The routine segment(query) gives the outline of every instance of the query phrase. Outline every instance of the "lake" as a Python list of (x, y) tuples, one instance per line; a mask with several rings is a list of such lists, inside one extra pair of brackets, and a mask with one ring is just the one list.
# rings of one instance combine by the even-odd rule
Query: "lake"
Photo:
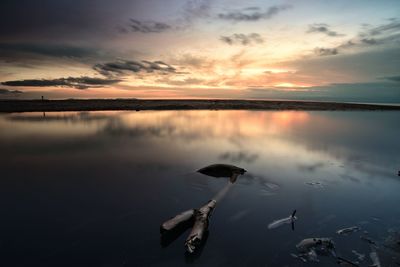
[[(308, 237), (330, 237), (335, 243), (337, 254), (352, 261), (358, 260), (352, 249), (366, 256), (361, 266), (372, 264), (370, 257), (371, 245), (359, 236), (366, 236), (377, 243), (377, 252), (383, 266), (393, 266), (400, 261), (399, 252), (386, 247), (387, 241), (394, 232), (400, 230), (400, 152), (400, 112), (318, 111), (314, 112), (296, 111), (101, 111), (95, 112), (53, 112), (13, 113), (0, 115), (0, 211), (0, 266), (183, 266), (187, 265), (214, 266), (338, 266), (334, 258), (328, 255), (318, 255), (319, 263), (306, 263), (290, 254), (297, 254), (296, 244)], [(208, 237), (195, 255), (186, 255), (184, 244), (190, 228), (173, 241), (162, 242), (159, 228), (161, 223), (180, 212), (201, 206), (218, 193), (227, 183), (229, 179), (209, 177), (195, 171), (213, 163), (233, 164), (247, 170), (217, 204), (210, 220)], [(294, 232), (288, 224), (275, 229), (268, 229), (268, 224), (275, 220), (289, 216), (295, 208), (297, 212)], [(338, 235), (336, 230), (357, 225), (362, 230), (346, 235)]]

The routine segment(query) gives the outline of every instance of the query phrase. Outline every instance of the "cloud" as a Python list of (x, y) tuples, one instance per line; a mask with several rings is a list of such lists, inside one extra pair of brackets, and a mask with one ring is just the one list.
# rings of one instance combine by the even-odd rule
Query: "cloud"
[(222, 13), (218, 14), (218, 18), (223, 19), (221, 20), (237, 21), (235, 22), (244, 21), (256, 21), (264, 19), (269, 19), (276, 15), (282, 11), (289, 9), (292, 6), (288, 5), (275, 5), (277, 6), (272, 6), (263, 12), (261, 12), (259, 8), (252, 7), (243, 9), (239, 11), (234, 11), (226, 13)]
[(378, 26), (373, 27), (366, 31), (364, 34), (365, 35), (375, 36), (385, 34), (389, 34), (395, 32), (399, 32), (400, 30), (400, 21), (396, 19), (392, 19), (389, 23)]
[[(314, 50), (315, 54), (322, 56), (331, 55), (335, 55), (339, 53), (339, 49), (342, 52), (348, 49), (354, 49), (352, 50), (363, 49), (367, 49), (373, 46), (389, 46), (393, 45), (397, 46), (400, 41), (400, 23), (395, 18), (388, 23), (379, 26), (363, 25), (363, 31), (359, 32), (356, 36), (335, 47), (329, 48), (317, 48)], [(326, 27), (322, 26), (319, 28), (314, 26), (313, 30), (309, 30), (308, 32), (323, 32), (329, 35), (330, 30)], [(328, 25), (324, 24), (313, 24), (316, 25)]]
[(192, 78), (186, 78), (182, 80), (174, 80), (166, 78), (161, 78), (163, 79), (158, 79), (157, 82), (164, 83), (170, 85), (180, 86), (191, 85), (197, 85), (206, 84), (206, 81), (202, 79)]
[(130, 19), (130, 21), (128, 25), (128, 27), (132, 32), (151, 33), (159, 33), (167, 31), (173, 28), (169, 25), (165, 23), (153, 21), (141, 21), (133, 19)]
[(220, 39), (223, 42), (227, 44), (232, 45), (236, 44), (243, 45), (259, 44), (264, 42), (264, 41), (260, 34), (256, 33), (244, 34), (238, 34), (236, 33), (230, 36), (221, 36)]
[(136, 73), (141, 72), (148, 72), (146, 73), (159, 72), (164, 74), (167, 73), (172, 73), (176, 71), (176, 69), (170, 65), (162, 61), (154, 61), (154, 62), (142, 60), (143, 61), (134, 61), (123, 60), (115, 62), (110, 62), (99, 64), (94, 65), (93, 69), (105, 76), (110, 77), (118, 75), (123, 75), (127, 72), (132, 72)]
[(40, 43), (0, 43), (0, 55), (8, 55), (12, 54), (15, 58), (19, 56), (17, 54), (23, 53), (24, 54), (34, 54), (47, 56), (54, 57), (61, 57), (80, 58), (92, 56), (96, 55), (95, 49), (84, 47), (65, 45)]
[(200, 18), (208, 17), (210, 14), (212, 0), (189, 0), (188, 2), (187, 0), (183, 8), (183, 18), (186, 23), (191, 23), (193, 19)]
[(197, 19), (210, 17), (211, 8), (213, 0), (185, 0), (178, 10), (177, 8), (178, 15), (176, 19), (170, 19), (168, 23), (151, 20), (143, 21), (131, 18), (128, 24), (124, 26), (118, 25), (115, 27), (118, 32), (125, 34), (130, 31), (134, 32), (149, 33), (160, 33), (165, 32), (171, 30), (184, 30), (192, 26)]
[(369, 45), (375, 45), (379, 43), (375, 38), (364, 38), (360, 40), (361, 42), (361, 43)]
[(319, 56), (326, 56), (337, 55), (338, 53), (338, 49), (336, 48), (322, 48), (318, 47), (314, 49), (314, 53)]
[(397, 45), (400, 39), (400, 23), (395, 19), (389, 23), (377, 26), (370, 26), (372, 25), (365, 26), (363, 31), (362, 31), (356, 36), (350, 40), (337, 47), (344, 48), (348, 48), (358, 46), (369, 46), (395, 44)]
[(329, 29), (330, 26), (326, 24), (322, 23), (318, 24), (319, 23), (315, 23), (310, 25), (309, 26), (309, 30), (308, 28), (307, 33), (322, 33), (328, 35), (326, 36), (337, 37), (344, 36), (344, 34), (341, 34), (336, 32)]
[(101, 40), (107, 40), (113, 35), (114, 31), (111, 26), (116, 19), (132, 17), (132, 9), (136, 9), (139, 5), (138, 1), (119, 1), (116, 3), (108, 1), (100, 0), (93, 4), (93, 1), (83, 0), (79, 1), (63, 0), (56, 1), (50, 0), (41, 0), (40, 5), (31, 1), (19, 1), (5, 0), (0, 2), (0, 10), (7, 10), (0, 17), (0, 35), (3, 40), (30, 40), (51, 41), (56, 40), (69, 42), (73, 41), (82, 42), (82, 40), (92, 43)]
[(16, 90), (10, 90), (2, 88), (0, 88), (0, 95), (19, 95), (23, 93), (22, 91)]
[(306, 88), (303, 90), (299, 90), (302, 88), (293, 88), (294, 90), (286, 90), (279, 88), (248, 88), (242, 97), (244, 98), (267, 99), (275, 99), (302, 100), (322, 101), (345, 102), (381, 103), (400, 103), (400, 89), (397, 83), (383, 82), (372, 82), (370, 83), (335, 83), (324, 86), (315, 86)]
[(19, 80), (7, 81), (0, 83), (8, 86), (20, 86), (43, 87), (49, 87), (53, 86), (58, 87), (69, 87), (79, 89), (84, 89), (96, 87), (102, 87), (108, 85), (114, 84), (119, 82), (122, 80), (112, 79), (106, 79), (91, 77), (81, 76), (83, 77), (72, 77), (53, 79), (35, 79)]
[(382, 79), (388, 80), (389, 81), (400, 82), (400, 75), (396, 76), (391, 76), (383, 77)]

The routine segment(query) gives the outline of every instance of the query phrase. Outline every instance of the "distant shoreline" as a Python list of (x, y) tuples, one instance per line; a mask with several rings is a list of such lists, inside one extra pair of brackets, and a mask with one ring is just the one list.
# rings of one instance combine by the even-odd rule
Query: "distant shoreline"
[(328, 102), (297, 101), (283, 100), (156, 100), (122, 99), (101, 99), (73, 100), (0, 100), (0, 112), (13, 112), (56, 111), (89, 111), (112, 110), (212, 110), (311, 110), (327, 110), (366, 110), (396, 110), (400, 111), (400, 106), (392, 105), (364, 104), (350, 103)]

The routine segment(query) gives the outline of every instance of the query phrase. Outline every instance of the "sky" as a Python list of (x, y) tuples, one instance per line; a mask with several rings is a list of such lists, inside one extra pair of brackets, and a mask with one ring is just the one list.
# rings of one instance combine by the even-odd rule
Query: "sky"
[(400, 1), (396, 0), (329, 0), (252, 0), (246, 1), (230, 0), (79, 0), (1, 0), (0, 8), (0, 98), (34, 99), (43, 96), (49, 99), (80, 98), (162, 98), (287, 99), (357, 102), (373, 102), (400, 103)]

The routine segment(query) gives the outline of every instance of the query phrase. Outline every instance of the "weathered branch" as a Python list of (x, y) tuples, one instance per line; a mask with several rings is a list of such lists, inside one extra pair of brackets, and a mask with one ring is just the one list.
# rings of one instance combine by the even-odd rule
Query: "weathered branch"
[(192, 229), (187, 239), (186, 238), (185, 246), (187, 250), (189, 253), (193, 253), (197, 247), (201, 244), (204, 236), (208, 228), (209, 222), (209, 218), (211, 215), (212, 211), (215, 207), (216, 203), (216, 200), (212, 199), (213, 200), (208, 201), (208, 203), (202, 207), (200, 209), (196, 210), (194, 215), (195, 221)]
[(195, 209), (190, 209), (179, 214), (163, 223), (160, 227), (160, 232), (163, 233), (163, 232), (172, 230), (181, 224), (191, 220), (195, 214)]

